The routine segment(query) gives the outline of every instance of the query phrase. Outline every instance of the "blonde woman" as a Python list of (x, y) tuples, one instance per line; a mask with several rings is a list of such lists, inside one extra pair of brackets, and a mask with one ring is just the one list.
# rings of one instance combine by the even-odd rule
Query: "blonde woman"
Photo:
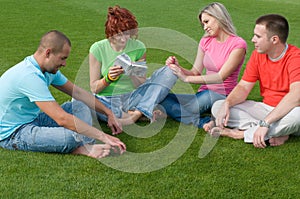
[[(204, 113), (210, 112), (213, 103), (218, 100), (223, 99), (230, 93), (237, 83), (240, 70), (245, 58), (247, 45), (245, 41), (237, 35), (230, 16), (226, 8), (220, 3), (211, 3), (200, 11), (199, 18), (201, 24), (205, 32), (200, 41), (196, 58), (191, 70), (186, 69), (179, 64), (176, 57), (172, 56), (167, 59), (166, 64), (173, 70), (174, 74), (180, 78), (183, 82), (195, 84), (200, 84), (198, 91), (195, 95), (191, 94), (169, 94), (161, 104), (165, 109), (168, 115), (178, 121), (188, 124), (192, 124), (200, 128), (202, 128), (204, 124), (210, 121), (210, 117), (202, 117)], [(207, 72), (203, 74), (205, 70)]]

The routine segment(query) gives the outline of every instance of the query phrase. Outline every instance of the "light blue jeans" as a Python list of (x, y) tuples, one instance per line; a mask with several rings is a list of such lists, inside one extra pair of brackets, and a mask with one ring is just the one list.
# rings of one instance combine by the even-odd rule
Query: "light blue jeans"
[[(145, 82), (132, 92), (130, 93), (108, 97), (106, 96), (96, 96), (105, 106), (112, 110), (116, 117), (121, 118), (122, 116), (122, 112), (127, 112), (130, 110), (138, 110), (143, 113), (146, 117), (152, 120), (153, 116), (153, 111), (158, 104), (165, 98), (178, 79), (176, 75), (174, 75), (172, 71), (169, 67), (165, 66), (153, 72), (151, 77), (147, 78)], [(101, 113), (97, 113), (98, 119), (103, 121), (107, 121), (107, 117)]]
[(212, 106), (215, 101), (226, 98), (226, 96), (209, 90), (198, 92), (194, 95), (195, 94), (168, 94), (166, 98), (160, 103), (165, 110), (168, 115), (177, 121), (187, 124), (192, 124), (198, 128), (202, 128), (204, 124), (210, 121), (210, 116), (202, 117), (203, 114), (210, 112)]
[[(9, 137), (1, 141), (0, 142), (0, 147), (12, 150), (18, 150), (29, 151), (42, 152), (65, 153), (69, 153), (73, 151), (80, 146), (90, 143), (91, 144), (95, 142), (95, 140), (67, 129), (58, 125), (54, 120), (44, 113), (40, 113), (36, 119), (33, 122), (23, 125), (17, 130)], [(67, 102), (62, 105), (62, 108), (67, 112), (74, 115), (90, 125), (92, 125), (92, 118), (90, 110), (85, 104), (79, 101), (75, 101), (71, 102)]]

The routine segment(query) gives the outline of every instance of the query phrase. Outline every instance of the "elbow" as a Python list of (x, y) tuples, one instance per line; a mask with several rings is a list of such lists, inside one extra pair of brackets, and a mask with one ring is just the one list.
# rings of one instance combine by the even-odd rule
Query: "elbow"
[(100, 80), (95, 80), (97, 81), (91, 81), (90, 84), (90, 91), (95, 94), (99, 92), (104, 88), (101, 87), (103, 87)]
[(220, 75), (220, 81), (223, 82), (228, 78), (228, 76)]
[(295, 104), (296, 106), (300, 106), (300, 97), (297, 96), (297, 99)]
[(92, 93), (97, 93), (97, 87), (92, 83), (90, 83), (90, 89)]
[(97, 90), (91, 87), (91, 89), (90, 89), (92, 93), (97, 93)]
[(218, 83), (223, 83), (228, 77), (229, 76), (219, 75), (219, 80), (220, 82)]

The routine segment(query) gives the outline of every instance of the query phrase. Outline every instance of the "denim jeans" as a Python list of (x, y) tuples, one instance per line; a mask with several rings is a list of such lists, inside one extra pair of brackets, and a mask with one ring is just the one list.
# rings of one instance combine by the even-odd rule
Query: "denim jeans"
[[(165, 98), (178, 79), (176, 75), (174, 75), (172, 71), (169, 67), (165, 66), (153, 72), (151, 77), (147, 78), (145, 82), (132, 92), (127, 94), (112, 96), (96, 96), (104, 105), (112, 110), (116, 117), (121, 118), (122, 116), (122, 112), (127, 112), (130, 110), (138, 110), (144, 114), (148, 118), (151, 120), (153, 117), (153, 111), (158, 104)], [(97, 113), (97, 115), (100, 120), (107, 121), (107, 117), (101, 113)]]
[(187, 124), (192, 124), (198, 128), (202, 128), (204, 124), (210, 121), (210, 116), (202, 117), (203, 114), (209, 112), (214, 102), (221, 99), (225, 99), (226, 96), (217, 93), (209, 90), (204, 91), (198, 92), (195, 95), (191, 94), (168, 94), (166, 98), (160, 103), (165, 110), (168, 115), (177, 121)]
[[(54, 120), (44, 113), (40, 113), (36, 119), (33, 122), (23, 125), (17, 130), (9, 137), (1, 141), (0, 142), (0, 147), (13, 150), (33, 151), (38, 152), (70, 153), (71, 152), (80, 146), (90, 143), (94, 143), (95, 140), (67, 129), (58, 125)], [(75, 101), (71, 102), (67, 102), (62, 105), (62, 108), (67, 112), (74, 115), (90, 125), (92, 125), (92, 118), (90, 110), (85, 104), (79, 101)]]

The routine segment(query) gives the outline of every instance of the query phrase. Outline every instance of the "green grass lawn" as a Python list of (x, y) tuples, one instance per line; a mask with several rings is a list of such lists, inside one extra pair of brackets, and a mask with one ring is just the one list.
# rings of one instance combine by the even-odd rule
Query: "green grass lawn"
[[(124, 127), (124, 133), (117, 136), (127, 144), (128, 152), (121, 156), (113, 155), (102, 160), (97, 160), (81, 156), (11, 151), (0, 149), (0, 198), (295, 198), (299, 197), (300, 174), (299, 170), (300, 160), (299, 151), (300, 139), (294, 136), (283, 146), (258, 149), (249, 144), (227, 138), (213, 139), (207, 137), (203, 130), (181, 124), (170, 119), (151, 124), (141, 122), (136, 125)], [(147, 61), (152, 70), (162, 65), (167, 57), (174, 54), (180, 58), (180, 62), (187, 68), (191, 67), (197, 48), (197, 44), (203, 33), (197, 18), (200, 9), (211, 1), (181, 0), (154, 0), (150, 1), (136, 0), (103, 1), (89, 0), (44, 1), (30, 0), (0, 0), (1, 9), (0, 16), (0, 74), (35, 51), (41, 35), (52, 29), (57, 29), (65, 33), (72, 40), (72, 51), (66, 67), (61, 70), (71, 80), (88, 89), (87, 64), (86, 60), (89, 48), (93, 42), (104, 38), (104, 24), (108, 7), (117, 4), (130, 10), (136, 15), (141, 29), (140, 38), (147, 46)], [(224, 0), (220, 1), (228, 8), (238, 32), (248, 42), (247, 61), (253, 49), (251, 41), (255, 20), (258, 16), (269, 13), (277, 13), (286, 16), (290, 24), (290, 36), (287, 42), (300, 46), (300, 21), (299, 16), (300, 0), (240, 0), (236, 1)], [(179, 81), (173, 91), (180, 92), (194, 92), (198, 86), (194, 85), (183, 85)], [(69, 97), (53, 89), (54, 95), (59, 103), (70, 100)], [(257, 86), (248, 99), (261, 100)], [(102, 123), (98, 127), (109, 133), (109, 129)]]

